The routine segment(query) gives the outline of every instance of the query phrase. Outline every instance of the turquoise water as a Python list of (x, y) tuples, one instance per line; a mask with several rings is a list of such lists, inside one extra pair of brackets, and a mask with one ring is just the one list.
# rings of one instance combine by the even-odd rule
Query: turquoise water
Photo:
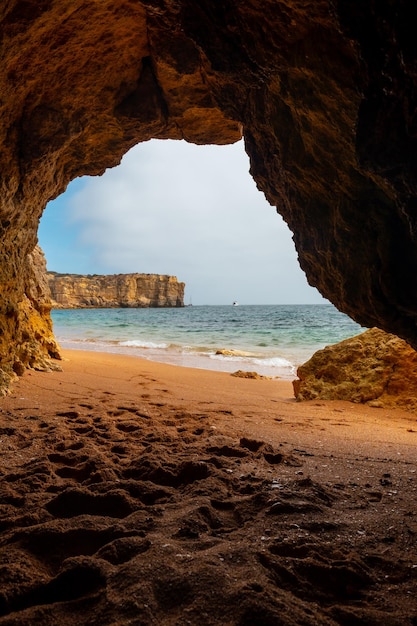
[(309, 359), (317, 350), (362, 332), (364, 329), (329, 304), (316, 305), (287, 305), (191, 306), (180, 308), (154, 309), (85, 309), (52, 311), (55, 335), (62, 348), (79, 349), (121, 353), (177, 365), (232, 372), (240, 369), (288, 379), (294, 378), (297, 366)]

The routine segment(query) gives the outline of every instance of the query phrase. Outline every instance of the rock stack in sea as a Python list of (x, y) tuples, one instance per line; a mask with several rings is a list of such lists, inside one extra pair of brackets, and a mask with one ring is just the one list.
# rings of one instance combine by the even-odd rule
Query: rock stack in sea
[(52, 308), (135, 308), (158, 307), (184, 307), (184, 282), (178, 282), (177, 277), (166, 275), (133, 273), (127, 274), (99, 275), (60, 274), (55, 272), (48, 272), (47, 276), (51, 294)]

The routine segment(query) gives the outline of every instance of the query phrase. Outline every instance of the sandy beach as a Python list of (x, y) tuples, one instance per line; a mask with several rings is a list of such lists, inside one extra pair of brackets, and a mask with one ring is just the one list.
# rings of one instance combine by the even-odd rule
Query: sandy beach
[(274, 626), (283, 624), (410, 625), (417, 623), (417, 534), (416, 415), (399, 409), (385, 410), (344, 402), (295, 402), (291, 382), (266, 379), (244, 379), (225, 373), (171, 366), (119, 355), (64, 350), (63, 372), (27, 372), (14, 386), (10, 395), (0, 400), (0, 624), (18, 625), (198, 625)]

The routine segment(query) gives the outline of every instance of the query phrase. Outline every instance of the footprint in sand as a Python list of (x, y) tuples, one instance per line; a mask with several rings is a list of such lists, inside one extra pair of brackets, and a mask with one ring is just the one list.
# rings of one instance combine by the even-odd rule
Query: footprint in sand
[(92, 473), (96, 471), (96, 463), (86, 455), (70, 454), (52, 453), (48, 455), (48, 460), (55, 466), (54, 471), (55, 475), (61, 478), (71, 480), (81, 484), (86, 481), (91, 477)]
[(56, 415), (59, 417), (65, 417), (69, 419), (77, 419), (80, 417), (80, 413), (78, 411), (72, 410), (71, 411), (59, 412)]
[(70, 518), (82, 515), (103, 516), (107, 516), (113, 518), (123, 518), (128, 516), (137, 508), (125, 492), (120, 490), (113, 490), (103, 494), (96, 494), (84, 489), (73, 488), (69, 488), (45, 504), (46, 510), (57, 518)]
[(59, 452), (64, 452), (68, 450), (78, 450), (82, 449), (85, 445), (85, 444), (82, 440), (75, 441), (71, 439), (72, 440), (68, 440), (62, 441), (55, 446), (55, 449)]

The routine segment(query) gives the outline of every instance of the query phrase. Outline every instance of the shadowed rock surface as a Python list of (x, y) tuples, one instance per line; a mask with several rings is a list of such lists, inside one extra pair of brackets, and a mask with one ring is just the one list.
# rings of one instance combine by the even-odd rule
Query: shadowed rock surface
[(184, 292), (185, 284), (178, 281), (176, 277), (164, 275), (131, 273), (132, 274), (100, 275), (86, 275), (64, 274), (49, 272), (47, 277), (51, 295), (53, 308), (113, 308), (180, 307), (184, 306)]
[[(192, 142), (225, 144), (238, 140), (243, 132), (253, 178), (292, 229), (301, 264), (311, 284), (338, 307), (366, 327), (377, 326), (398, 335), (417, 347), (416, 145), (416, 52), (412, 2), (354, 2), (350, 0), (321, 0), (304, 4), (291, 0), (205, 1), (177, 0), (117, 0), (86, 3), (80, 0), (11, 0), (0, 7), (1, 49), (0, 80), (0, 245), (0, 331), (1, 385), (4, 389), (14, 372), (56, 353), (48, 310), (26, 296), (31, 274), (29, 259), (36, 245), (38, 221), (47, 202), (64, 191), (69, 181), (84, 174), (97, 175), (118, 163), (125, 152), (136, 143), (154, 138), (185, 139)], [(22, 347), (31, 344), (29, 354)]]

